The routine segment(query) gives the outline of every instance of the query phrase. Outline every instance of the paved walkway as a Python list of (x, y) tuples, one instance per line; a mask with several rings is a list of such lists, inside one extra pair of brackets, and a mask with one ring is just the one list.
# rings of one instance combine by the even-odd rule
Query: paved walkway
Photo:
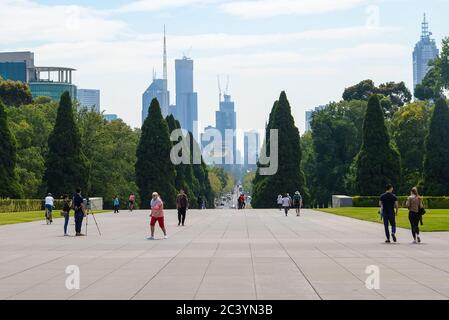
[[(217, 210), (195, 211), (188, 211), (187, 227), (177, 227), (175, 211), (166, 211), (169, 240), (147, 241), (148, 214), (144, 212), (96, 215), (103, 234), (100, 238), (90, 218), (88, 238), (62, 237), (62, 220), (58, 218), (52, 226), (45, 225), (44, 221), (0, 227), (0, 299), (449, 299), (449, 233), (423, 234), (423, 245), (412, 245), (410, 231), (398, 229), (399, 244), (383, 245), (383, 225), (306, 210), (301, 218), (292, 215), (285, 217), (277, 210)], [(78, 265), (81, 273), (81, 290), (67, 290), (65, 268), (69, 265)], [(380, 290), (367, 290), (365, 270), (370, 264), (380, 268)], [(73, 220), (69, 228), (73, 231)]]

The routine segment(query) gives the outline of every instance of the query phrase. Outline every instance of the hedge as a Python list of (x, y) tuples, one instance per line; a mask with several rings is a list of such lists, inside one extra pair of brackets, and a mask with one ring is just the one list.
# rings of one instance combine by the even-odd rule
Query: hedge
[[(37, 211), (44, 210), (44, 201), (37, 199), (0, 199), (0, 213), (14, 212), (18, 212)], [(55, 210), (60, 210), (62, 207), (62, 200), (54, 200)]]
[[(423, 197), (424, 205), (426, 208), (433, 209), (449, 209), (449, 197)], [(357, 196), (352, 198), (354, 207), (379, 207), (379, 197), (371, 196)], [(398, 196), (399, 206), (404, 209), (408, 196)]]

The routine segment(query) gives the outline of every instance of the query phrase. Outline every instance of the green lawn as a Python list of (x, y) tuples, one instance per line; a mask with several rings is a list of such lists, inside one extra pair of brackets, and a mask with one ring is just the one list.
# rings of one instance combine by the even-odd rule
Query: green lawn
[[(42, 211), (24, 212), (4, 213), (0, 213), (0, 225), (14, 224), (27, 222), (38, 221), (40, 220), (45, 221), (45, 214), (43, 210)], [(53, 219), (61, 218), (59, 211), (53, 211)], [(111, 212), (106, 210), (92, 212), (96, 213)], [(73, 210), (69, 216), (73, 217)]]
[[(449, 231), (449, 209), (428, 209), (426, 214), (423, 218), (424, 225), (419, 227), (421, 230), (426, 232), (445, 231)], [(350, 208), (317, 209), (317, 210), (329, 213), (372, 222), (383, 223), (378, 213), (379, 208), (358, 208), (352, 207)], [(408, 211), (405, 209), (400, 209), (399, 214), (396, 221), (399, 228), (400, 227), (410, 229), (410, 224), (408, 218)]]

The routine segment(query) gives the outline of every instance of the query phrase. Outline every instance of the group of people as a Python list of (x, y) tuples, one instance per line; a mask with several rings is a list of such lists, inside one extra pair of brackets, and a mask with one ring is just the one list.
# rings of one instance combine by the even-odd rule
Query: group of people
[[(134, 193), (131, 193), (128, 198), (128, 208), (131, 213), (132, 213), (135, 207), (135, 203), (136, 199)], [(119, 213), (120, 205), (120, 200), (117, 194), (113, 199), (112, 202), (114, 210), (114, 213), (117, 214)]]
[[(74, 210), (75, 228), (75, 236), (85, 236), (81, 232), (82, 222), (87, 213), (86, 203), (84, 199), (81, 195), (81, 190), (79, 187), (71, 200), (67, 194), (63, 196), (63, 203), (62, 208), (60, 213), (63, 218), (64, 216), (64, 236), (69, 236), (68, 230), (69, 219), (71, 210)], [(48, 193), (45, 199), (45, 214), (47, 225), (52, 224), (53, 220), (54, 199), (51, 193)]]
[[(386, 192), (381, 195), (380, 198), (379, 204), (381, 208), (379, 213), (381, 214), (384, 224), (386, 239), (385, 243), (397, 242), (396, 229), (396, 218), (399, 212), (399, 206), (398, 199), (393, 192), (394, 188), (390, 183), (386, 187)], [(419, 194), (417, 188), (413, 187), (411, 190), (410, 195), (407, 199), (406, 206), (409, 212), (409, 216), (408, 216), (411, 227), (411, 231), (413, 239), (413, 243), (421, 243), (419, 224), (423, 225), (423, 216), (426, 212), (422, 198)], [(391, 227), (391, 234), (390, 231), (390, 225)]]
[[(164, 239), (167, 239), (167, 231), (165, 226), (164, 211), (164, 204), (160, 196), (156, 191), (152, 195), (152, 199), (150, 203), (151, 212), (150, 215), (150, 229), (151, 235), (146, 239), (150, 240), (154, 240), (155, 226), (157, 222), (164, 235)], [(186, 214), (189, 207), (189, 203), (188, 198), (184, 190), (181, 189), (179, 193), (176, 198), (176, 205), (178, 216), (178, 226), (185, 226)]]
[(288, 216), (288, 213), (291, 208), (295, 208), (296, 214), (298, 216), (300, 216), (300, 214), (303, 203), (302, 197), (299, 191), (296, 191), (293, 197), (293, 199), (287, 192), (283, 197), (282, 195), (278, 195), (277, 200), (278, 207), (280, 211), (284, 210), (285, 214), (285, 216)]
[(238, 208), (239, 210), (244, 209), (245, 209), (246, 205), (245, 195), (242, 193), (238, 198)]

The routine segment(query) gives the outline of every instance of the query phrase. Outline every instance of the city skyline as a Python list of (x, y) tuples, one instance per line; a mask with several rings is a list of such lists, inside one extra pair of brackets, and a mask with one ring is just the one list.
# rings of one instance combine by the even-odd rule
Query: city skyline
[[(397, 1), (340, 1), (334, 6), (326, 6), (323, 1), (290, 1), (292, 9), (288, 14), (274, 10), (276, 1), (265, 0), (258, 10), (244, 10), (245, 2), (237, 1), (121, 1), (99, 1), (91, 4), (87, 1), (10, 1), (0, 4), (0, 17), (8, 27), (14, 22), (21, 27), (13, 32), (7, 27), (0, 32), (3, 40), (0, 51), (36, 51), (37, 65), (66, 65), (77, 69), (74, 81), (80, 88), (98, 87), (102, 93), (102, 103), (109, 107), (105, 112), (117, 114), (134, 128), (140, 126), (141, 96), (152, 77), (153, 67), (162, 75), (161, 54), (162, 50), (163, 24), (167, 24), (168, 50), (168, 91), (175, 92), (174, 59), (186, 54), (195, 61), (195, 90), (198, 94), (199, 127), (203, 128), (214, 121), (217, 90), (215, 76), (224, 72), (232, 77), (231, 88), (239, 117), (239, 128), (247, 130), (263, 128), (272, 104), (282, 90), (286, 90), (296, 122), (302, 133), (305, 128), (305, 110), (340, 99), (344, 88), (367, 78), (379, 83), (390, 81), (405, 81), (411, 91), (413, 84), (411, 52), (420, 34), (422, 15), (426, 12), (438, 48), (448, 24), (443, 13), (449, 7), (448, 3), (432, 1), (426, 3)], [(251, 1), (245, 4), (249, 6), (260, 1)], [(252, 12), (250, 17), (244, 12)]]

